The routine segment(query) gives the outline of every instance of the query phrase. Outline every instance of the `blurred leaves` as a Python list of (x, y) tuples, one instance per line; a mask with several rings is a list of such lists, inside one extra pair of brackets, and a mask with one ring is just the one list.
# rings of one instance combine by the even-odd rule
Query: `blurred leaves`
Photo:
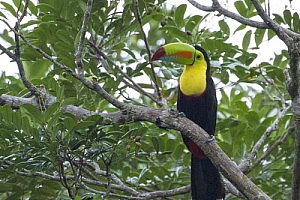
[[(45, 59), (39, 54), (21, 42), (22, 49), (21, 56), (28, 78), (36, 85), (43, 85), (50, 94), (57, 97), (57, 103), (45, 109), (42, 101), (38, 107), (26, 104), (16, 111), (7, 106), (0, 106), (0, 159), (14, 162), (12, 169), (0, 167), (0, 199), (39, 199), (39, 195), (51, 199), (68, 199), (65, 187), (55, 182), (38, 177), (32, 178), (24, 177), (14, 173), (14, 169), (24, 169), (54, 174), (58, 173), (58, 164), (66, 152), (74, 158), (92, 161), (98, 164), (101, 169), (109, 169), (137, 189), (144, 187), (151, 190), (160, 190), (169, 189), (189, 184), (189, 175), (190, 155), (182, 142), (180, 134), (174, 131), (160, 129), (151, 124), (143, 122), (130, 123), (122, 125), (113, 124), (107, 126), (99, 125), (103, 118), (94, 116), (81, 120), (71, 115), (60, 112), (61, 106), (72, 104), (89, 110), (107, 113), (117, 111), (111, 106), (105, 100), (86, 88), (79, 82)], [(261, 29), (249, 29), (242, 25), (233, 30), (229, 20), (220, 18), (216, 29), (207, 29), (211, 16), (189, 13), (186, 4), (171, 7), (163, 1), (141, 0), (139, 4), (143, 25), (152, 52), (163, 44), (178, 41), (201, 45), (211, 57), (212, 72), (215, 79), (219, 101), (217, 132), (217, 140), (224, 151), (237, 163), (241, 160), (276, 117), (282, 106), (280, 101), (287, 96), (284, 83), (283, 71), (288, 64), (287, 51), (283, 50), (279, 55), (275, 54), (273, 60), (260, 63), (252, 47), (259, 48), (264, 39), (271, 40), (275, 35), (274, 31)], [(155, 107), (156, 105), (146, 97), (135, 92), (122, 82), (126, 78), (121, 75), (120, 70), (127, 73), (138, 85), (148, 92), (153, 93), (148, 57), (131, 0), (119, 1), (98, 0), (94, 2), (86, 39), (95, 44), (111, 61), (99, 60), (99, 56), (87, 41), (84, 45), (83, 61), (86, 79), (96, 76), (100, 84), (112, 95), (127, 102)], [(75, 69), (74, 56), (87, 0), (39, 0), (37, 5), (29, 0), (29, 10), (30, 20), (24, 20), (21, 26), (23, 34), (30, 42), (70, 68)], [(277, 148), (265, 161), (251, 172), (250, 176), (266, 193), (271, 194), (273, 199), (289, 199), (290, 191), (291, 170), (285, 171), (292, 165), (293, 151), (293, 138), (289, 138), (286, 143)], [(182, 66), (175, 66), (169, 63), (157, 63), (155, 66), (163, 96), (167, 97), (176, 92), (177, 81), (182, 71)], [(7, 76), (3, 73), (0, 77), (0, 94), (22, 96), (27, 92), (18, 77)], [(287, 26), (298, 33), (300, 29), (299, 13), (286, 9), (282, 14), (276, 14), (272, 16), (276, 22)], [(21, 12), (24, 1), (15, 0), (10, 3), (1, 2), (0, 19), (15, 19), (21, 1)], [(263, 148), (258, 152), (258, 156), (262, 155), (266, 148), (281, 136), (291, 124), (289, 113), (279, 125), (278, 129), (266, 141)], [(238, 0), (233, 3), (238, 13), (248, 19), (257, 15), (250, 0)], [(11, 31), (7, 27), (0, 35), (12, 52), (15, 46)], [(239, 46), (227, 41), (232, 35), (242, 33)], [(79, 198), (91, 196), (96, 199), (101, 197), (83, 190), (78, 193)], [(167, 103), (172, 109), (176, 107), (176, 95)], [(66, 175), (73, 175), (70, 165), (65, 164)], [(173, 198), (182, 199), (189, 199), (189, 193)], [(106, 192), (102, 187), (94, 188)]]

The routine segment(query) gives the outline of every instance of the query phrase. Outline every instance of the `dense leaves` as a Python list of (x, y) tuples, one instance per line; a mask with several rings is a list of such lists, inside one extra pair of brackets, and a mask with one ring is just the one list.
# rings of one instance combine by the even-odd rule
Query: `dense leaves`
[[(55, 180), (32, 174), (28, 172), (40, 172), (59, 177), (61, 164), (66, 175), (72, 176), (75, 168), (88, 177), (95, 177), (102, 181), (111, 181), (96, 173), (86, 174), (75, 163), (86, 161), (95, 163), (108, 174), (113, 173), (136, 190), (151, 191), (171, 189), (189, 184), (189, 154), (182, 142), (179, 134), (174, 131), (161, 129), (152, 124), (142, 122), (123, 124), (100, 125), (100, 121), (107, 120), (96, 115), (85, 119), (79, 119), (72, 115), (61, 113), (60, 108), (65, 105), (75, 105), (92, 111), (111, 112), (117, 111), (103, 99), (39, 54), (21, 41), (22, 50), (21, 55), (27, 76), (35, 86), (43, 85), (49, 93), (57, 98), (57, 102), (46, 109), (41, 101), (38, 107), (26, 103), (19, 110), (6, 106), (0, 106), (0, 184), (1, 198), (12, 199), (26, 198), (39, 200), (41, 196), (46, 199), (68, 199), (68, 192), (61, 179)], [(217, 133), (217, 140), (224, 151), (236, 162), (240, 162), (275, 119), (284, 104), (288, 103), (284, 85), (283, 70), (287, 64), (287, 52), (283, 51), (268, 62), (260, 63), (256, 52), (248, 50), (254, 43), (257, 48), (266, 40), (271, 40), (274, 36), (273, 31), (261, 29), (248, 29), (240, 35), (241, 39), (238, 44), (233, 44), (227, 41), (234, 34), (239, 34), (246, 26), (240, 26), (237, 30), (232, 29), (227, 19), (221, 19), (218, 23), (219, 29), (215, 31), (203, 28), (207, 15), (196, 15), (189, 13), (185, 4), (170, 8), (164, 1), (143, 0), (138, 3), (143, 25), (151, 50), (158, 48), (161, 44), (178, 41), (194, 44), (199, 44), (206, 49), (211, 58), (212, 69), (216, 84), (219, 101)], [(89, 79), (96, 76), (104, 89), (117, 98), (130, 103), (156, 107), (155, 103), (147, 97), (131, 90), (123, 81), (125, 77), (120, 72), (125, 72), (142, 88), (153, 94), (153, 76), (136, 12), (133, 1), (125, 0), (121, 6), (119, 1), (98, 0), (94, 2), (83, 52), (85, 76)], [(86, 9), (86, 0), (39, 0), (36, 5), (29, 1), (28, 15), (32, 18), (21, 23), (22, 33), (30, 42), (70, 68), (75, 69), (75, 52), (78, 46), (83, 17)], [(291, 176), (293, 137), (278, 147), (260, 164), (251, 171), (249, 175), (258, 186), (275, 199), (289, 199), (291, 184)], [(176, 96), (170, 95), (176, 92), (177, 81), (183, 67), (165, 63), (158, 63), (155, 68), (163, 97), (168, 98), (168, 106), (175, 108)], [(7, 76), (3, 73), (0, 79), (0, 93), (21, 96), (27, 93), (19, 78)], [(94, 190), (87, 190), (75, 184), (71, 187), (77, 190), (76, 199), (101, 199), (109, 190), (102, 186), (88, 185)], [(16, 21), (25, 4), (23, 0), (10, 3), (1, 2), (3, 9), (0, 13), (1, 20), (11, 19)], [(291, 116), (287, 114), (259, 151), (257, 158), (291, 126)], [(298, 32), (300, 28), (299, 15), (285, 9), (283, 13), (274, 14), (274, 19)], [(251, 1), (235, 1), (236, 10), (243, 16), (249, 18), (256, 15)], [(15, 45), (12, 31), (7, 27), (0, 35), (13, 51)], [(103, 60), (90, 43), (98, 47), (109, 59)], [(128, 194), (115, 189), (116, 194)], [(188, 195), (173, 198), (188, 199)]]

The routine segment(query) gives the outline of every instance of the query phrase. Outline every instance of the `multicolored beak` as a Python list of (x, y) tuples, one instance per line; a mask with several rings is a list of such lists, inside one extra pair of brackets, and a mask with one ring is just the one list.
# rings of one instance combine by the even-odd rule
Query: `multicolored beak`
[(192, 46), (188, 44), (184, 43), (177, 42), (175, 43), (170, 43), (165, 45), (161, 47), (156, 51), (152, 57), (151, 61), (160, 60), (168, 62), (172, 62), (180, 64), (191, 65), (194, 63), (195, 59), (195, 55), (196, 49)]

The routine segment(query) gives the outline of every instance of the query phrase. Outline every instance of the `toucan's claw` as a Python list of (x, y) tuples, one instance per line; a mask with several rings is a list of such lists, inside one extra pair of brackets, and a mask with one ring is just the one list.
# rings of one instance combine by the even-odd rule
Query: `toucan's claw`
[(206, 143), (210, 143), (215, 141), (215, 136), (214, 135), (210, 135), (210, 137), (207, 141)]
[(183, 112), (179, 112), (179, 115), (177, 116), (182, 117), (186, 117), (185, 113)]

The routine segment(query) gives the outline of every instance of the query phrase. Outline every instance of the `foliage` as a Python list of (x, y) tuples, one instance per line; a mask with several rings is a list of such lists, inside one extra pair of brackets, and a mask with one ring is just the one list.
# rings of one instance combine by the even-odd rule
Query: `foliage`
[[(25, 66), (27, 76), (34, 85), (43, 85), (51, 95), (57, 97), (57, 102), (46, 109), (27, 104), (16, 110), (6, 106), (0, 106), (0, 158), (2, 163), (0, 173), (0, 199), (17, 199), (21, 198), (38, 199), (42, 196), (47, 199), (61, 199), (68, 198), (68, 193), (65, 187), (54, 180), (48, 180), (40, 176), (25, 177), (18, 173), (25, 169), (53, 175), (58, 175), (62, 162), (67, 175), (73, 175), (71, 159), (96, 162), (103, 171), (116, 174), (133, 188), (153, 191), (170, 189), (187, 185), (189, 181), (189, 153), (185, 148), (178, 133), (174, 131), (161, 129), (152, 124), (141, 122), (122, 124), (100, 125), (101, 117), (93, 116), (83, 120), (61, 112), (60, 108), (65, 105), (76, 105), (92, 111), (109, 112), (118, 111), (103, 99), (39, 54), (21, 41), (22, 50), (21, 57)], [(222, 18), (219, 22), (219, 30), (202, 29), (208, 15), (186, 15), (186, 5), (168, 8), (163, 0), (141, 0), (138, 5), (151, 49), (157, 49), (160, 44), (178, 41), (202, 45), (210, 56), (219, 98), (217, 133), (217, 140), (224, 151), (238, 164), (276, 118), (282, 107), (282, 103), (288, 103), (284, 83), (283, 70), (287, 65), (287, 54), (285, 50), (268, 62), (258, 63), (256, 51), (249, 51), (249, 47), (259, 48), (263, 41), (272, 39), (274, 35), (270, 30), (247, 28), (240, 46), (227, 42), (231, 34), (237, 34), (246, 27), (242, 25), (234, 31), (227, 20)], [(87, 78), (98, 77), (105, 90), (116, 97), (127, 102), (155, 107), (155, 103), (148, 98), (129, 89), (123, 82), (124, 77), (120, 74), (120, 70), (127, 73), (138, 85), (147, 91), (153, 92), (153, 77), (133, 1), (125, 0), (122, 5), (118, 5), (119, 1), (94, 0), (88, 31), (88, 40), (94, 42), (109, 59), (107, 63), (98, 60), (93, 48), (86, 42), (84, 48), (84, 68)], [(30, 0), (28, 13), (32, 18), (21, 25), (22, 32), (29, 41), (68, 67), (75, 69), (75, 52), (78, 45), (83, 16), (86, 9), (86, 0), (39, 0), (36, 6)], [(275, 199), (289, 199), (291, 184), (291, 170), (293, 154), (293, 138), (290, 138), (259, 165), (252, 170), (249, 175), (259, 187)], [(169, 97), (172, 92), (176, 92), (176, 82), (183, 67), (164, 63), (155, 65), (159, 85), (165, 98)], [(27, 92), (20, 79), (2, 74), (0, 81), (0, 93), (21, 96)], [(258, 152), (257, 158), (291, 126), (291, 117), (289, 112)], [(279, 23), (289, 26), (292, 30), (300, 32), (299, 15), (286, 9), (283, 13), (274, 15), (274, 19)], [(18, 8), (21, 2), (20, 12), (24, 7), (24, 1), (14, 0), (10, 3), (0, 2), (5, 9), (0, 12), (1, 20), (16, 19)], [(88, 198), (101, 199), (107, 190), (101, 186), (89, 185), (93, 189), (103, 192), (102, 194), (79, 188), (75, 198)], [(243, 16), (249, 18), (257, 15), (249, 0), (235, 2), (236, 10)], [(10, 45), (9, 49), (13, 50), (15, 45), (11, 30), (7, 28), (0, 36)], [(168, 106), (175, 108), (176, 95), (168, 100)], [(107, 181), (103, 176), (93, 173), (101, 181)], [(175, 197), (187, 199), (189, 194)], [(237, 77), (233, 83), (231, 76)], [(113, 65), (110, 61), (114, 61), (118, 66)], [(117, 194), (126, 194), (117, 190)]]

